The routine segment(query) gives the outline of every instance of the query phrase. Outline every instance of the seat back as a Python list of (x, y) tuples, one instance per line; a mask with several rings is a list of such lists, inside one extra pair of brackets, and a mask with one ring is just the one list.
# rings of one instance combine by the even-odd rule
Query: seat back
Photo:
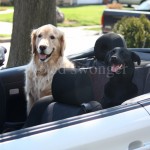
[(150, 67), (148, 64), (146, 67), (142, 68), (136, 68), (133, 80), (136, 85), (137, 85), (138, 89), (138, 96), (128, 100), (123, 103), (123, 105), (126, 104), (130, 104), (146, 99), (150, 98)]
[(142, 93), (149, 93), (150, 91), (150, 66), (147, 67), (146, 79), (145, 77), (146, 80), (145, 81), (144, 92)]
[(137, 67), (135, 70), (134, 74), (133, 81), (138, 88), (138, 95), (140, 95), (150, 92), (150, 85), (149, 87), (150, 83), (150, 66), (146, 66), (144, 67)]
[(90, 69), (89, 71), (89, 75), (91, 79), (92, 83), (93, 91), (94, 95), (94, 99), (95, 101), (99, 101), (104, 95), (104, 88), (106, 83), (108, 82), (109, 78), (108, 73), (109, 73), (107, 69), (107, 67), (103, 66), (102, 66), (95, 68), (95, 67)]
[[(106, 53), (116, 47), (122, 47), (126, 48), (127, 47), (126, 44), (125, 39), (120, 35), (116, 33), (110, 32), (112, 33), (108, 33), (100, 36), (96, 41), (94, 46), (94, 50), (92, 51), (94, 51), (93, 58), (87, 58), (87, 56), (85, 56), (86, 58), (79, 59), (73, 60), (76, 66), (80, 68), (85, 67), (89, 67), (93, 66), (97, 67), (101, 66), (105, 66), (104, 61), (106, 54)], [(91, 54), (90, 52), (89, 54)]]
[[(52, 89), (53, 99), (49, 97), (43, 98), (36, 103), (33, 107), (25, 124), (24, 127), (29, 127), (31, 126), (49, 122), (55, 121), (82, 114), (92, 111), (94, 111), (102, 109), (100, 104), (96, 101), (93, 100), (95, 100), (92, 83), (91, 79), (89, 75), (89, 69), (61, 69), (56, 72), (56, 73), (53, 78), (52, 85)], [(38, 118), (36, 117), (34, 116), (38, 116)]]
[(116, 47), (122, 47), (127, 48), (125, 40), (126, 39), (122, 38), (124, 37), (116, 33), (112, 32), (108, 33), (102, 35), (97, 39), (95, 43), (94, 50), (95, 56), (98, 61), (104, 61), (105, 57), (107, 52), (115, 48)]
[[(92, 84), (94, 95), (94, 100), (99, 101), (104, 95), (104, 91), (105, 85), (109, 80), (110, 75), (107, 67), (101, 67), (103, 66), (96, 68), (92, 68), (89, 70), (89, 74), (92, 82)], [(142, 67), (136, 67), (133, 78), (133, 83), (137, 86), (138, 90), (138, 92), (137, 96), (148, 93), (150, 92), (150, 66), (146, 65), (148, 66)]]

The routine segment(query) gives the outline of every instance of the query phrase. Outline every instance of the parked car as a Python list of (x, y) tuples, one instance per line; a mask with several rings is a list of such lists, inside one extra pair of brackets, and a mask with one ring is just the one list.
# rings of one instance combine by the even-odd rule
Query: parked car
[(127, 4), (130, 8), (131, 6), (132, 5), (138, 5), (144, 2), (145, 1), (147, 0), (111, 0), (111, 2), (118, 1), (116, 2), (123, 4)]
[(142, 4), (138, 7), (139, 9), (137, 10), (129, 10), (113, 9), (106, 9), (103, 11), (102, 20), (101, 18), (102, 31), (103, 33), (112, 32), (114, 26), (116, 22), (120, 20), (124, 17), (140, 17), (141, 15), (145, 15), (149, 20), (150, 18), (150, 13), (149, 11), (145, 11), (143, 7), (141, 8), (143, 8), (141, 11), (140, 7)]
[[(71, 72), (74, 76), (74, 80), (62, 73), (63, 78), (57, 78), (62, 80), (56, 80), (59, 84), (54, 86), (60, 90), (58, 90), (55, 94), (59, 96), (63, 94), (60, 89), (68, 90), (68, 95), (66, 95), (67, 100), (62, 102), (60, 97), (59, 101), (54, 102), (58, 104), (57, 107), (53, 107), (53, 110), (60, 108), (60, 115), (56, 112), (50, 113), (50, 117), (57, 117), (57, 120), (46, 123), (42, 123), (42, 120), (36, 125), (25, 127), (26, 121), (30, 119), (30, 125), (42, 115), (36, 110), (34, 115), (27, 117), (26, 114), (26, 102), (24, 90), (24, 73), (26, 66), (15, 67), (1, 70), (0, 73), (0, 142), (0, 150), (8, 150), (12, 149), (19, 150), (42, 150), (40, 149), (49, 150), (100, 150), (98, 149), (107, 150), (135, 150), (150, 149), (150, 93), (150, 49), (136, 49), (130, 48), (129, 50), (133, 51), (139, 55), (142, 61), (142, 66), (136, 67), (134, 81), (137, 85), (139, 90), (138, 96), (133, 99), (129, 100), (125, 104), (106, 109), (91, 111), (91, 108), (86, 109), (87, 103), (82, 105), (71, 102), (75, 98), (73, 93), (69, 92), (74, 86), (81, 85), (81, 80), (79, 82), (75, 72)], [(99, 66), (92, 67), (90, 63), (96, 62), (94, 50), (95, 49), (91, 48), (81, 53), (68, 56), (68, 58), (76, 63), (84, 66), (78, 70), (86, 74), (88, 69), (96, 68)], [(96, 86), (94, 93), (98, 96), (103, 88), (104, 74), (100, 73), (97, 74), (90, 69), (93, 81), (91, 84)], [(78, 102), (82, 101), (85, 93), (80, 91), (87, 89), (80, 86), (74, 90), (76, 95), (80, 92), (82, 98), (78, 97)], [(60, 118), (64, 113), (73, 117)], [(64, 82), (64, 79), (69, 81), (71, 87), (66, 86), (68, 82)], [(85, 67), (83, 61), (89, 64)], [(82, 109), (82, 114), (78, 114)], [(93, 101), (92, 97), (89, 101)], [(61, 106), (65, 106), (63, 110)], [(78, 83), (73, 85), (74, 82)], [(73, 103), (69, 104), (69, 102)]]
[(137, 10), (142, 11), (140, 10), (146, 11), (150, 11), (150, 0), (146, 0), (148, 1), (145, 1), (139, 5), (139, 6), (134, 9)]
[(139, 5), (148, 0), (111, 0), (111, 3), (115, 1), (117, 1), (119, 3), (128, 5), (128, 7), (131, 7), (131, 5)]

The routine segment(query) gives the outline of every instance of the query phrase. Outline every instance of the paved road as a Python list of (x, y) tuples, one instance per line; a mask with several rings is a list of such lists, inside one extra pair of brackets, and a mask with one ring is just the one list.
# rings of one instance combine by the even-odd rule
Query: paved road
[(64, 31), (66, 39), (66, 55), (81, 51), (89, 48), (94, 46), (96, 40), (100, 35), (101, 34), (96, 31), (89, 30), (85, 29), (90, 27), (70, 27), (64, 28), (60, 27), (60, 30)]
[[(65, 34), (66, 42), (66, 46), (65, 55), (74, 54), (72, 53), (81, 52), (83, 50), (87, 49), (94, 46), (96, 40), (100, 35), (101, 34), (96, 31), (86, 30), (86, 28), (91, 28), (89, 27), (59, 27), (59, 29), (63, 31)], [(0, 22), (0, 34), (11, 34), (12, 30), (12, 25), (13, 24), (9, 23)], [(10, 46), (11, 43), (10, 42), (6, 42), (4, 43), (0, 43), (0, 45), (1, 45), (7, 48), (8, 52), (6, 56), (5, 66), (6, 64), (8, 59)]]

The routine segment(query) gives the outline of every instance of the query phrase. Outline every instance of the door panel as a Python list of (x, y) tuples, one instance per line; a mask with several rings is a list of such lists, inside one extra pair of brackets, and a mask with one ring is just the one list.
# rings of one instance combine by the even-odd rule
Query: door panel
[(21, 67), (13, 67), (15, 68), (1, 70), (0, 75), (0, 84), (1, 94), (0, 101), (2, 109), (0, 111), (3, 111), (1, 112), (0, 113), (1, 115), (0, 120), (2, 119), (0, 130), (1, 130), (0, 132), (3, 132), (1, 131), (6, 129), (4, 128), (10, 128), (10, 126), (8, 127), (8, 124), (12, 126), (14, 124), (16, 124), (16, 122), (24, 122), (26, 119), (26, 102), (24, 90), (24, 84), (25, 80), (24, 75), (25, 66)]
[[(110, 150), (114, 149), (115, 150), (128, 149), (131, 142), (136, 141), (141, 141), (146, 144), (150, 139), (149, 133), (150, 127), (150, 117), (146, 110), (139, 104), (135, 104), (138, 105), (132, 109), (132, 105), (130, 106), (122, 106), (122, 113), (120, 107), (115, 107), (111, 109), (108, 109), (88, 114), (79, 116), (72, 119), (67, 119), (60, 121), (52, 123), (45, 124), (41, 126), (38, 126), (39, 128), (34, 127), (25, 129), (19, 132), (18, 136), (15, 141), (14, 137), (18, 133), (9, 134), (13, 136), (9, 142), (2, 142), (0, 145), (0, 149), (8, 150), (11, 146), (11, 149), (20, 150), (24, 150), (28, 149), (29, 150), (33, 149), (40, 150), (42, 149), (47, 150), (51, 149), (62, 150), (67, 150), (65, 149), (74, 150), (97, 150), (101, 149), (106, 150)], [(52, 130), (49, 129), (50, 125)], [(54, 128), (58, 125), (58, 128)], [(4, 140), (8, 138), (4, 137)], [(125, 110), (126, 107), (129, 108)]]

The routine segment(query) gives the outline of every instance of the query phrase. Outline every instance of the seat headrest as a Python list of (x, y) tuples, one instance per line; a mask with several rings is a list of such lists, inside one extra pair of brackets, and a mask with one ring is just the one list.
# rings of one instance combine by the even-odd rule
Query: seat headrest
[(94, 96), (92, 85), (90, 77), (88, 73), (88, 69), (71, 69), (61, 68), (61, 69), (57, 71), (53, 78), (52, 85), (52, 94), (55, 101), (67, 104), (76, 105), (80, 105), (83, 103), (85, 103), (93, 100)]
[(126, 43), (123, 37), (123, 36), (120, 35), (112, 32), (104, 34), (97, 39), (95, 43), (94, 50), (95, 55), (96, 59), (100, 61), (104, 61), (106, 53), (116, 47), (122, 47), (127, 48)]

